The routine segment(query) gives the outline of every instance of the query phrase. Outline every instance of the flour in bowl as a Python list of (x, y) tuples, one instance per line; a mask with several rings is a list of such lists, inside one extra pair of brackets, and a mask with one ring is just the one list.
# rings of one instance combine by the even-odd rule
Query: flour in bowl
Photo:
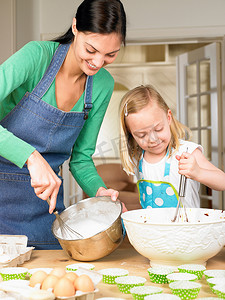
[[(86, 219), (80, 220), (78, 221), (80, 222), (68, 222), (67, 224), (73, 229), (77, 232), (81, 234), (84, 238), (89, 238), (107, 229), (108, 225), (109, 224), (101, 221), (98, 222), (97, 220), (89, 218)], [(61, 231), (59, 227), (56, 232), (57, 236), (62, 238)], [(75, 236), (74, 239), (78, 239), (79, 238)], [(66, 237), (63, 238), (66, 239)], [(70, 237), (67, 238), (70, 239)]]

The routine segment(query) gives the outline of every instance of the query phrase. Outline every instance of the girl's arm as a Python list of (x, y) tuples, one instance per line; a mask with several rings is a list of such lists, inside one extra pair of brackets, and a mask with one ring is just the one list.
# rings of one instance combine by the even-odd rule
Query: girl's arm
[(203, 184), (215, 190), (216, 190), (220, 191), (225, 190), (225, 173), (221, 170), (216, 167), (205, 158), (205, 157), (199, 149), (195, 149), (192, 154), (184, 152), (181, 156), (176, 155), (176, 157), (179, 161), (179, 174), (183, 174), (184, 175), (188, 178), (190, 178)]

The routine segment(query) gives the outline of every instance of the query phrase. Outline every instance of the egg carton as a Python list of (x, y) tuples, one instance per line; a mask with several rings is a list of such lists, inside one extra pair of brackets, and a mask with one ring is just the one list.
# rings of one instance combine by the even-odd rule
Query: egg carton
[(35, 247), (27, 247), (28, 238), (24, 235), (0, 235), (0, 268), (7, 267), (15, 267), (18, 265), (22, 264), (30, 259), (32, 251)]
[(12, 297), (16, 300), (37, 300), (35, 299), (42, 300), (94, 300), (94, 295), (100, 290), (96, 289), (92, 292), (86, 293), (79, 291), (77, 291), (75, 295), (70, 297), (55, 297), (55, 296), (50, 290), (44, 291), (46, 290), (41, 290), (38, 286), (34, 287), (30, 287), (29, 285), (29, 281), (25, 280), (8, 280), (10, 281), (6, 281), (0, 282), (0, 291), (2, 297)]
[(78, 291), (75, 293), (77, 294), (71, 297), (57, 297), (54, 299), (59, 300), (93, 300), (95, 299), (94, 295), (100, 290), (96, 289), (93, 292), (85, 293)]

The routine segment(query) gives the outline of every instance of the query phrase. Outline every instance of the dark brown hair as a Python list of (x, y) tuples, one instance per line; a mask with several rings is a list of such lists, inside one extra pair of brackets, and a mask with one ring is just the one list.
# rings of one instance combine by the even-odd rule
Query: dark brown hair
[[(120, 0), (84, 0), (78, 8), (75, 16), (76, 20), (76, 26), (78, 31), (85, 32), (99, 33), (104, 34), (117, 33), (121, 35), (121, 39), (123, 44), (125, 45), (126, 33), (126, 16), (123, 5)], [(53, 40), (63, 44), (71, 43), (74, 38), (72, 31), (72, 26), (67, 31), (67, 32), (59, 37)]]

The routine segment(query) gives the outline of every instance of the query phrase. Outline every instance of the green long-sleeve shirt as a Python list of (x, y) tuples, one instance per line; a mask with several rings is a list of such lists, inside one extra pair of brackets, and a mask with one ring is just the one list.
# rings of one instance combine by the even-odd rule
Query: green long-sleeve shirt
[[(102, 180), (98, 175), (93, 162), (92, 157), (95, 150), (96, 142), (99, 130), (106, 110), (113, 91), (114, 83), (112, 76), (106, 70), (102, 68), (93, 77), (93, 83), (92, 100), (93, 106), (85, 123), (74, 145), (70, 162), (70, 170), (77, 182), (89, 196), (95, 196), (99, 187), (105, 186)], [(0, 66), (0, 121), (17, 105), (27, 91), (31, 92), (43, 76), (59, 44), (55, 42), (43, 41), (41, 42), (31, 42), (27, 44), (13, 55)], [(35, 149), (33, 146), (20, 139), (4, 128), (0, 125), (0, 156), (4, 157), (19, 167), (22, 168), (28, 158)], [(55, 95), (55, 79), (49, 89), (43, 97), (42, 100), (55, 107), (57, 107)], [(71, 111), (82, 112), (84, 103), (84, 92)]]

